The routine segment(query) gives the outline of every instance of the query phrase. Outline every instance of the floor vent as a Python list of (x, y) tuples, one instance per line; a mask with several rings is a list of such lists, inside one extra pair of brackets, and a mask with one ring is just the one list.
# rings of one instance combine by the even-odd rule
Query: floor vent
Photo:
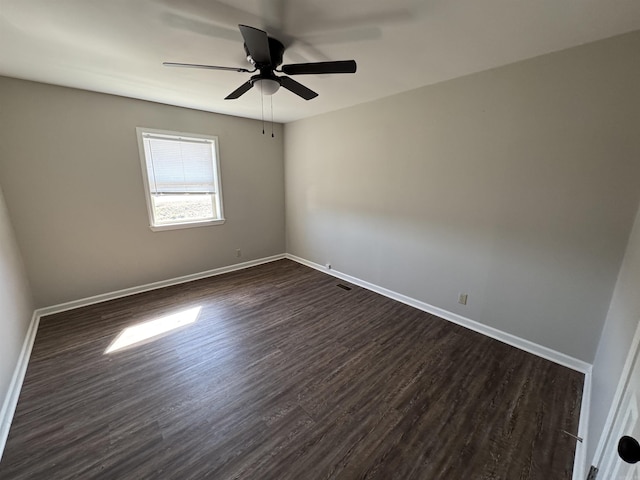
[(341, 284), (337, 284), (338, 287), (343, 289), (346, 290), (351, 290), (351, 287), (349, 287), (345, 285)]

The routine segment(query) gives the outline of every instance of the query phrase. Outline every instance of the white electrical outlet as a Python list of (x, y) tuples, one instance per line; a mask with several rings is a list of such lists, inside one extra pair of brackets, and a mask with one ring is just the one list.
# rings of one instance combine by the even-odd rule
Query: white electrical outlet
[(236, 257), (241, 257), (242, 253), (241, 255), (241, 249), (236, 249)]
[(462, 305), (466, 305), (467, 303), (468, 298), (468, 294), (464, 293), (461, 293), (459, 294), (458, 303)]

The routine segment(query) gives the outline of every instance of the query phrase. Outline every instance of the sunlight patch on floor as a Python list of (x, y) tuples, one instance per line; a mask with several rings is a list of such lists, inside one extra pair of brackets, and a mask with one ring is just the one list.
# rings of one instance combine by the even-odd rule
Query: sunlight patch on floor
[(105, 351), (105, 354), (114, 352), (122, 349), (159, 336), (165, 333), (195, 322), (202, 308), (199, 306), (193, 308), (134, 325), (126, 328), (118, 335)]

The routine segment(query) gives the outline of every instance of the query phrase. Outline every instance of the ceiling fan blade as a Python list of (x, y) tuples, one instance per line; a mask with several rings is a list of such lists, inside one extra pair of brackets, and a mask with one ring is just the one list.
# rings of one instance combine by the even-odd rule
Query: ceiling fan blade
[(284, 65), (282, 67), (283, 72), (289, 75), (318, 74), (356, 73), (357, 65), (354, 60), (346, 60), (344, 61), (330, 61), (326, 62), (304, 63)]
[(306, 100), (314, 99), (319, 94), (313, 91), (296, 81), (288, 77), (278, 77), (278, 79), (280, 82), (281, 86), (287, 89), (293, 93), (298, 95)]
[(225, 100), (230, 99), (237, 99), (253, 87), (253, 84), (249, 81), (247, 81), (247, 82), (243, 84), (238, 88), (231, 93), (226, 97), (225, 96)]
[(208, 65), (194, 64), (181, 63), (167, 62), (163, 62), (163, 66), (178, 67), (205, 69), (231, 71), (251, 73), (255, 71), (254, 69), (253, 71), (238, 67), (229, 67)]
[(262, 64), (269, 65), (271, 62), (271, 57), (267, 33), (263, 31), (253, 27), (243, 25), (239, 25), (239, 28), (244, 40), (247, 49), (250, 55), (256, 64)]

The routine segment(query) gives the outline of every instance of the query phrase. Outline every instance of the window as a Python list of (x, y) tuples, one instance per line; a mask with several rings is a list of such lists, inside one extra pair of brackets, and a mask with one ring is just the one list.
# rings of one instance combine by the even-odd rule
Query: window
[(218, 142), (217, 137), (147, 129), (138, 127), (137, 132), (151, 230), (161, 230), (212, 225), (224, 223), (219, 170)]

